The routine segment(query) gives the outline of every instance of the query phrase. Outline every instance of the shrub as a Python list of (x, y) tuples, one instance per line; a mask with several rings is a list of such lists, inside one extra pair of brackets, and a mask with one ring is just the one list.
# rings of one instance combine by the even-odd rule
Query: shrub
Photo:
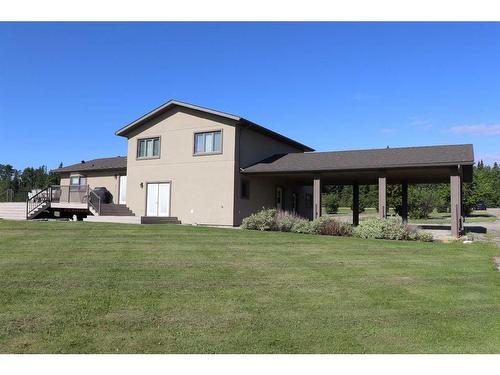
[(262, 209), (262, 210), (249, 216), (243, 220), (241, 228), (245, 229), (265, 231), (276, 231), (337, 236), (353, 236), (363, 238), (390, 239), (395, 240), (410, 240), (433, 241), (432, 234), (412, 230), (403, 224), (400, 217), (391, 217), (387, 219), (374, 218), (361, 222), (359, 226), (354, 228), (349, 224), (341, 222), (326, 216), (321, 217), (312, 221), (302, 218), (295, 214), (274, 209)]
[(249, 217), (243, 219), (241, 227), (244, 229), (265, 231), (274, 230), (276, 229), (276, 219), (277, 209), (262, 209), (262, 210), (249, 216)]
[(329, 217), (323, 216), (311, 222), (312, 232), (318, 234), (322, 235), (339, 236), (352, 236), (352, 226), (349, 224), (341, 222)]
[(325, 208), (327, 214), (332, 214), (337, 213), (339, 206), (339, 199), (336, 193), (328, 193), (323, 196), (323, 204)]
[(425, 232), (418, 232), (417, 234), (417, 238), (415, 239), (425, 242), (432, 242), (433, 240), (433, 236), (431, 233)]
[(294, 223), (292, 227), (291, 231), (296, 233), (311, 234), (315, 234), (314, 229), (311, 221), (310, 221), (306, 219), (300, 219)]
[(440, 199), (439, 195), (437, 191), (428, 189), (423, 186), (415, 186), (409, 190), (408, 209), (410, 217), (416, 219), (423, 219), (427, 218), (432, 211), (440, 204)]
[(278, 211), (276, 214), (275, 220), (275, 224), (276, 230), (284, 232), (288, 232), (292, 231), (293, 225), (302, 219), (297, 215), (296, 214), (285, 211)]
[(374, 218), (361, 222), (353, 231), (353, 236), (361, 238), (390, 239), (393, 240), (417, 240), (417, 235), (410, 230), (405, 224), (404, 226), (400, 217), (396, 216), (385, 219), (379, 218)]

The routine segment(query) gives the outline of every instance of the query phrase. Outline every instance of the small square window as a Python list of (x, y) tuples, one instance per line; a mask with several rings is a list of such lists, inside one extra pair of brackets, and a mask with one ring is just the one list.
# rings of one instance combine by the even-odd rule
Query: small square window
[(70, 185), (80, 185), (80, 176), (71, 176), (70, 183)]

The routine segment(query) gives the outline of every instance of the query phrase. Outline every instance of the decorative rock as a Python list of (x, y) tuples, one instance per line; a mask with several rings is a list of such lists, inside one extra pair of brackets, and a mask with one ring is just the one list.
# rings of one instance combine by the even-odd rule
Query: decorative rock
[(500, 256), (495, 256), (497, 257), (493, 257), (493, 260), (498, 271), (500, 271)]

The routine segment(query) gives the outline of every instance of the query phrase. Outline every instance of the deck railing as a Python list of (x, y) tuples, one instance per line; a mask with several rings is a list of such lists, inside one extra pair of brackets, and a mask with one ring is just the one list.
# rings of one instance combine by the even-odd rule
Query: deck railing
[(40, 206), (48, 202), (50, 202), (51, 198), (51, 187), (47, 187), (31, 197), (27, 199), (26, 216), (27, 219), (29, 219), (31, 213), (37, 209)]
[(58, 203), (87, 203), (89, 191), (89, 185), (54, 185), (50, 187), (52, 188), (51, 202)]
[(99, 196), (91, 189), (89, 187), (88, 201), (88, 205), (91, 206), (100, 216), (101, 210), (101, 200)]
[(63, 203), (86, 204), (88, 210), (91, 206), (99, 215), (101, 211), (101, 198), (91, 189), (89, 185), (52, 185), (42, 190), (26, 200), (27, 205), (26, 216), (28, 219), (31, 213), (35, 211), (40, 206), (45, 203)]

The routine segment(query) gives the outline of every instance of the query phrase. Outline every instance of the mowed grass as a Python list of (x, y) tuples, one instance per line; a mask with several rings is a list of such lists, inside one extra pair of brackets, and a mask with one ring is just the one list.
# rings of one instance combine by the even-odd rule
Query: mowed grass
[(479, 352), (500, 353), (500, 274), (493, 265), (492, 256), (500, 254), (500, 248), (485, 244), (395, 242), (281, 233), (274, 233), (168, 225), (136, 225), (75, 222), (14, 222), (0, 221), (0, 351), (6, 353), (471, 353)]

